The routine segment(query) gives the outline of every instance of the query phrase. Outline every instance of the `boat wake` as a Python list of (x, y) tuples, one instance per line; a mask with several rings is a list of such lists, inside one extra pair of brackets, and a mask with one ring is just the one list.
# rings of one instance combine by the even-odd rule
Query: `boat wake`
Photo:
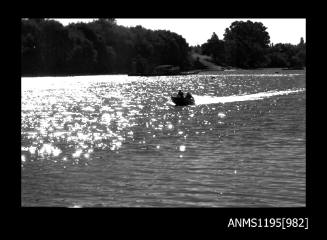
[(286, 95), (305, 91), (304, 87), (301, 89), (293, 89), (281, 91), (274, 91), (262, 92), (253, 94), (241, 95), (235, 95), (219, 97), (205, 96), (193, 95), (195, 102), (196, 105), (206, 104), (223, 103), (246, 101), (258, 100), (271, 97), (273, 96)]

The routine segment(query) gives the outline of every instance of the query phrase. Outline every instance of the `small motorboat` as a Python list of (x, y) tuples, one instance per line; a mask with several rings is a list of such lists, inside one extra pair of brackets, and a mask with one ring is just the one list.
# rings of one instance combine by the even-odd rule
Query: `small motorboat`
[(176, 106), (181, 106), (194, 105), (195, 103), (195, 101), (193, 97), (190, 93), (187, 93), (185, 97), (180, 95), (175, 95), (171, 96), (172, 101), (174, 102)]

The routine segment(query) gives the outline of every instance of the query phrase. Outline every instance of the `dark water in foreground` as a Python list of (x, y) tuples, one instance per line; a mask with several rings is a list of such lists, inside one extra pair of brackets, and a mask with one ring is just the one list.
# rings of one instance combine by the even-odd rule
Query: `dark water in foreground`
[[(201, 75), (158, 77), (96, 76), (48, 78), (22, 78), (21, 153), (21, 206), (115, 207), (119, 206), (144, 207), (282, 207), (305, 206), (306, 179), (305, 146), (305, 71), (291, 71), (279, 73), (260, 71), (246, 72), (224, 72), (218, 75)], [(195, 95), (196, 106), (178, 107), (172, 106), (169, 96), (181, 87)]]

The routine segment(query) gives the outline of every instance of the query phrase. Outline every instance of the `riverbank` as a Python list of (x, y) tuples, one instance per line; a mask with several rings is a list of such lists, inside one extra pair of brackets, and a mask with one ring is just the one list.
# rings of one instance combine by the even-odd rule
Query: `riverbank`
[(234, 68), (236, 69), (222, 70), (218, 70), (220, 71), (214, 70), (203, 70), (198, 73), (198, 75), (217, 75), (236, 74), (253, 74), (254, 72), (260, 74), (290, 74), (295, 73), (293, 74), (306, 72), (306, 69), (301, 70), (297, 70), (278, 68), (270, 68), (250, 69), (238, 69)]
[[(216, 75), (237, 74), (250, 74), (254, 72), (258, 72), (265, 74), (287, 74), (301, 72), (305, 72), (307, 68), (301, 69), (296, 69), (274, 68), (266, 68), (250, 69), (246, 69), (234, 68), (222, 70), (223, 69), (213, 68), (209, 68), (207, 69), (199, 69), (181, 73), (182, 74), (175, 74), (178, 75), (189, 75), (193, 74), (200, 75)], [(129, 75), (126, 73), (113, 73), (109, 74), (88, 74), (80, 75), (82, 74), (74, 75), (70, 75), (72, 74), (66, 75), (62, 74), (54, 75), (23, 75), (20, 77), (27, 77), (25, 78), (32, 77), (69, 77), (90, 76), (121, 75)], [(151, 76), (161, 76), (159, 75), (148, 75)]]

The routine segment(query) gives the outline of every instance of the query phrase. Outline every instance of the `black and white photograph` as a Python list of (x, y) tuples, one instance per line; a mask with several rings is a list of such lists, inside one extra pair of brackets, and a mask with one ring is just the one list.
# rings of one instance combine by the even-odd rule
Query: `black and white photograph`
[(21, 18), (21, 163), (21, 207), (108, 208), (302, 208), (307, 207), (306, 164), (306, 18)]

